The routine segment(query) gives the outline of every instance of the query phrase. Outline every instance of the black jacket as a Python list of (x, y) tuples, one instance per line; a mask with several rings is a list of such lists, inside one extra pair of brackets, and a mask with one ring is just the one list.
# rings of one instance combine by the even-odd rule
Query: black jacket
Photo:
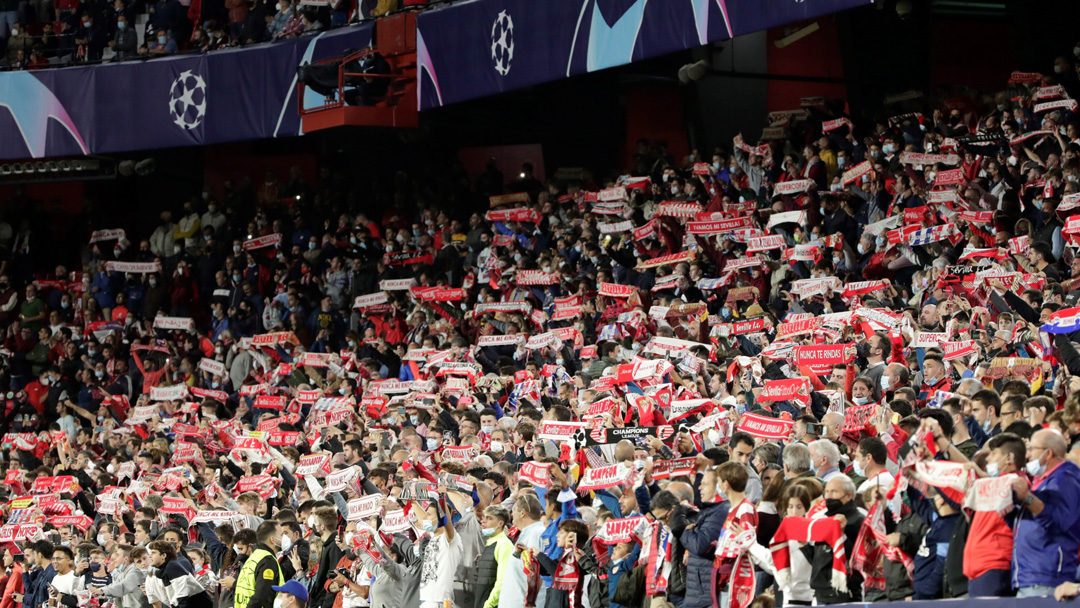
[[(848, 593), (841, 593), (834, 589), (831, 583), (833, 552), (828, 543), (814, 543), (805, 545), (802, 550), (812, 567), (810, 584), (815, 593), (819, 605), (843, 603), (861, 600), (862, 575), (853, 571), (848, 573)], [(845, 504), (835, 512), (827, 512), (829, 516), (841, 514), (845, 516), (847, 521), (844, 529), (845, 537), (845, 555), (852, 556), (855, 543), (864, 518), (853, 501)]]

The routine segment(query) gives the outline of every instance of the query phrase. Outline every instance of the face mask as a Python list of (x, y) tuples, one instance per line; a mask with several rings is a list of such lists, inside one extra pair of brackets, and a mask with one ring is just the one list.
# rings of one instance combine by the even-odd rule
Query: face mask
[(866, 249), (865, 245), (861, 242), (857, 244), (857, 249), (859, 254), (864, 254), (866, 253)]
[(844, 504), (841, 500), (837, 499), (825, 499), (826, 509), (826, 513), (829, 515), (833, 515), (837, 513), (842, 509)]
[(438, 447), (438, 440), (433, 438), (427, 438), (426, 443), (427, 451), (435, 451)]
[(313, 250), (316, 249), (317, 245), (315, 242), (309, 242), (309, 250)]
[(987, 420), (982, 423), (982, 428), (985, 432), (989, 432), (992, 426), (989, 418), (988, 416)]
[(313, 515), (309, 515), (307, 519), (306, 524), (309, 529), (314, 529), (315, 523), (315, 518)]
[(883, 375), (880, 380), (880, 386), (883, 392), (885, 392), (889, 390), (891, 386), (891, 378)]
[(83, 24), (84, 28), (88, 29), (91, 27), (91, 23), (89, 22), (84, 22)]
[(234, 245), (233, 248), (234, 254), (239, 254), (241, 250), (241, 246), (239, 245)]
[(929, 182), (933, 182), (935, 180), (937, 173), (932, 171), (928, 173), (928, 180)]
[(105, 535), (101, 533), (99, 533), (96, 537), (97, 544), (103, 547), (106, 545)]
[(495, 428), (494, 426), (482, 426), (481, 429), (484, 434), (490, 435)]
[(235, 544), (233, 544), (232, 548), (234, 552), (238, 555), (242, 555), (243, 554), (239, 545)]
[(436, 523), (429, 520), (425, 520), (421, 522), (421, 527), (425, 532), (432, 533), (437, 529)]
[(888, 240), (884, 237), (880, 237), (880, 236), (875, 239), (875, 244), (879, 249), (884, 247), (886, 245), (887, 241)]
[(679, 193), (679, 189), (678, 185), (672, 185), (669, 191), (673, 194), (677, 194)]
[(126, 22), (118, 22), (117, 25), (119, 30), (124, 30), (126, 27)]
[[(1054, 68), (1054, 72), (1058, 74), (1059, 74), (1063, 73), (1063, 69), (1061, 65), (1055, 65)], [(88, 26), (89, 28), (89, 24), (85, 24)]]
[(863, 397), (856, 397), (852, 399), (854, 403), (859, 406), (867, 404), (869, 402), (869, 398)]
[(482, 528), (482, 533), (484, 537), (489, 537), (493, 536), (496, 532), (498, 528)]
[(150, 279), (148, 282), (149, 286), (151, 287), (155, 287), (157, 283), (156, 279)]
[(499, 453), (503, 452), (503, 446), (502, 442), (496, 441), (492, 441), (490, 445), (491, 451)]
[(894, 144), (888, 143), (890, 144), (885, 144), (882, 148), (883, 152), (886, 154), (892, 154), (895, 150), (895, 146), (892, 145)]
[(712, 165), (715, 170), (719, 171), (720, 169), (720, 163), (718, 162), (713, 162)]
[(1026, 470), (1030, 476), (1035, 477), (1041, 475), (1044, 471), (1046, 467), (1041, 461), (1042, 456), (1040, 455), (1039, 459), (1028, 461), (1026, 466)]
[(160, 45), (164, 45), (165, 44), (167, 39), (163, 36), (159, 36), (158, 38), (158, 42)]
[(987, 474), (991, 477), (996, 477), (1000, 475), (1000, 468), (997, 462), (987, 461), (986, 466), (986, 470)]
[(730, 309), (725, 307), (721, 310), (721, 314), (723, 318), (730, 318), (732, 313)]
[(935, 376), (935, 378), (930, 377), (926, 377), (924, 380), (924, 384), (931, 385), (937, 384), (938, 380)]

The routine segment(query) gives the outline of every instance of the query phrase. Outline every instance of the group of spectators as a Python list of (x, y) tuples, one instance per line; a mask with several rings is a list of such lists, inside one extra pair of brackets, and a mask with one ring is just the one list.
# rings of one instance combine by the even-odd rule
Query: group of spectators
[[(625, 175), (543, 183), (527, 164), (509, 185), (493, 161), (474, 182), (457, 166), (431, 182), (396, 174), (388, 191), (370, 192), (327, 166), (311, 184), (300, 170), (195, 196), (144, 231), (88, 210), (89, 239), (80, 268), (44, 267), (61, 244), (30, 218), (0, 226), (0, 325), (4, 333), (0, 381), (9, 391), (0, 410), (3, 607), (118, 606), (125, 608), (400, 608), (761, 607), (970, 597), (1077, 596), (1080, 544), (1080, 280), (1080, 145), (1075, 62), (1061, 56), (1050, 75), (1017, 72), (997, 95), (966, 94), (884, 110), (879, 121), (856, 122), (831, 100), (806, 98), (800, 108), (769, 114), (768, 139), (753, 145), (742, 139), (679, 159), (644, 140)], [(460, 204), (479, 194), (490, 209), (459, 218)]]
[[(79, 64), (152, 58), (156, 56), (210, 51), (296, 37), (381, 16), (401, 8), (399, 0), (334, 0), (301, 4), (300, 0), (136, 0), (93, 1), (73, 0), (2, 0), (0, 4), (0, 69), (21, 70)], [(140, 40), (136, 19), (143, 12), (148, 15)]]

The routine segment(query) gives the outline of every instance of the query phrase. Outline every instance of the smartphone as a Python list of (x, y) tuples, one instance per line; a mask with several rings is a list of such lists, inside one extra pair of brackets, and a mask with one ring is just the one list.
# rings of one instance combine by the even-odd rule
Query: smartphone
[(407, 416), (407, 412), (405, 407), (398, 407), (397, 411), (398, 415), (403, 416)]
[(822, 424), (816, 423), (806, 423), (806, 433), (811, 435), (820, 437), (820, 436), (824, 435), (824, 428)]
[(390, 439), (389, 435), (385, 434), (383, 434), (381, 440), (381, 444), (383, 448), (387, 448), (390, 447)]
[(336, 571), (337, 573), (346, 578), (349, 578), (350, 574), (347, 568), (337, 568)]

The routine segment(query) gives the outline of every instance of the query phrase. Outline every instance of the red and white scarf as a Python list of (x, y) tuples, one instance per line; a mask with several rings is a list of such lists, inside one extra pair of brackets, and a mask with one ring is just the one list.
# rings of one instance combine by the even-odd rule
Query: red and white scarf
[(792, 583), (791, 558), (791, 550), (798, 550), (800, 544), (809, 542), (826, 543), (833, 549), (831, 584), (834, 589), (841, 593), (848, 593), (847, 572), (844, 543), (846, 538), (838, 520), (831, 517), (812, 519), (796, 517), (786, 517), (772, 538), (771, 548), (773, 560), (777, 572), (776, 580), (781, 589), (790, 589)]
[[(716, 594), (716, 581), (722, 561), (735, 559), (730, 580), (729, 607), (722, 606), (719, 608), (747, 608), (754, 599), (756, 586), (756, 578), (749, 552), (750, 548), (757, 542), (756, 530), (752, 528), (745, 529), (737, 534), (730, 534), (725, 527), (715, 553), (715, 560), (713, 572), (713, 593)], [(719, 598), (713, 597), (713, 604), (717, 605)], [(738, 508), (731, 512), (736, 513)]]

